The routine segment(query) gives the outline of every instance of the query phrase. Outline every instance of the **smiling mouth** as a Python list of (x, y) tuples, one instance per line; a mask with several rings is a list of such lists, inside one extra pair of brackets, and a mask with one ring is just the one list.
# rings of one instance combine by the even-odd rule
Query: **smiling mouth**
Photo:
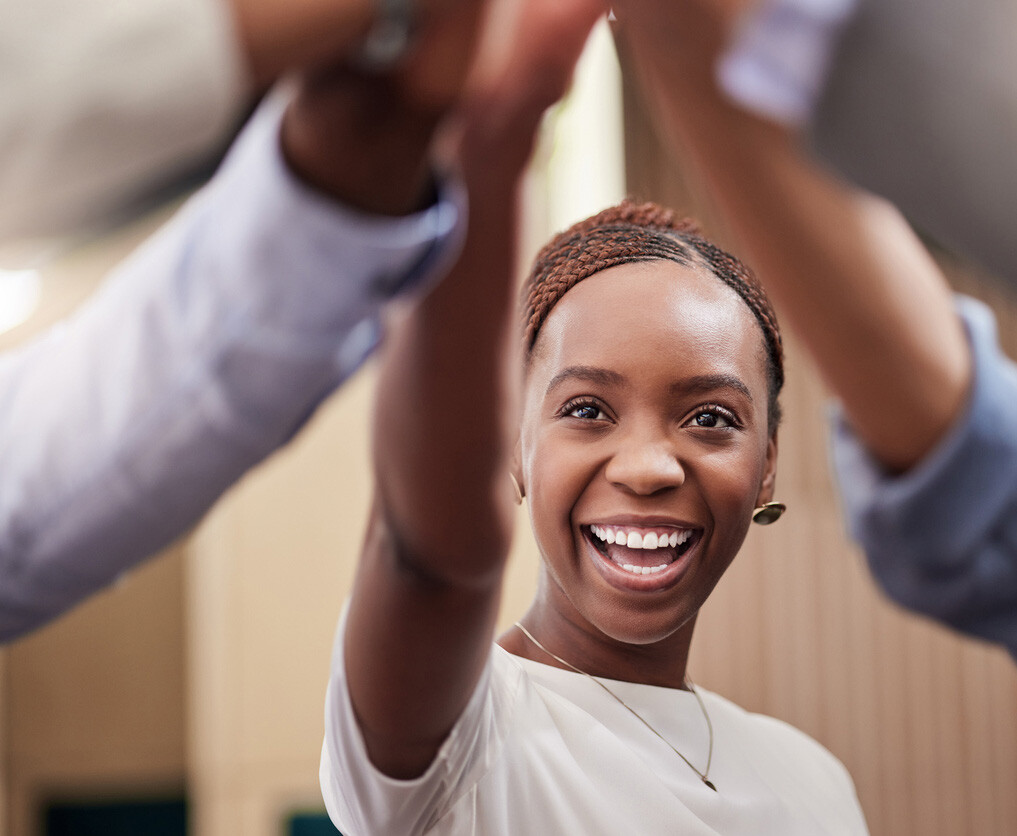
[(608, 559), (612, 564), (633, 575), (651, 575), (663, 572), (691, 548), (697, 537), (696, 530), (671, 526), (655, 527), (607, 525), (594, 524), (586, 527), (588, 538), (599, 553)]

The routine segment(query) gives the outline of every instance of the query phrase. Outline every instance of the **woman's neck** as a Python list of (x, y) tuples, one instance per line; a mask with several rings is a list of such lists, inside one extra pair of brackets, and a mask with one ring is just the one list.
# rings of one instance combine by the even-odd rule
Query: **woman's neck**
[(499, 645), (509, 653), (533, 661), (604, 678), (674, 688), (684, 688), (689, 648), (694, 622), (683, 625), (674, 633), (661, 640), (647, 644), (631, 644), (612, 638), (593, 625), (577, 617), (570, 618), (541, 606), (538, 599), (520, 621), (524, 629), (514, 625), (498, 638)]

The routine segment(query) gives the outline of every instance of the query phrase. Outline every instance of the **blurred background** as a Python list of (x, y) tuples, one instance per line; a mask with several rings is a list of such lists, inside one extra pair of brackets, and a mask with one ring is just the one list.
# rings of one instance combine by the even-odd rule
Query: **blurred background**
[[(58, 622), (0, 650), (0, 832), (16, 836), (129, 833), (269, 836), (335, 833), (324, 814), (316, 779), (332, 633), (354, 571), (369, 497), (368, 447), (372, 374), (370, 366), (324, 406), (297, 440), (239, 483), (189, 537)], [(690, 670), (695, 681), (749, 708), (784, 719), (819, 739), (848, 766), (874, 835), (1017, 834), (1017, 671), (1007, 653), (956, 636), (887, 604), (868, 579), (861, 556), (846, 540), (827, 470), (824, 392), (807, 360), (790, 340), (777, 495), (790, 509), (778, 527), (757, 528), (700, 617)], [(713, 237), (725, 240), (724, 230), (700, 213), (671, 154), (664, 153), (615, 56), (605, 29), (591, 43), (570, 97), (548, 117), (526, 188), (527, 220), (522, 246), (528, 258), (551, 233), (629, 194), (668, 204), (700, 217)], [(71, 311), (94, 290), (102, 275), (169, 215), (170, 205), (33, 268), (0, 272), (0, 348), (11, 347)], [(523, 612), (533, 592), (537, 559), (523, 505), (503, 606), (502, 627)], [(946, 253), (938, 253), (956, 285), (993, 303), (1003, 336), (1017, 337), (1017, 299)]]

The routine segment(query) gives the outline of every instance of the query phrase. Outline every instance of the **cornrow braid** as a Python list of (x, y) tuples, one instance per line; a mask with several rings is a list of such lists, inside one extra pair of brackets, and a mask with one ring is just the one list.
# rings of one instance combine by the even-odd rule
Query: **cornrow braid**
[(760, 325), (766, 349), (769, 392), (769, 417), (771, 429), (780, 421), (779, 393), (784, 383), (782, 339), (774, 310), (764, 290), (750, 269), (736, 258), (705, 239), (695, 221), (677, 216), (674, 212), (652, 203), (638, 203), (626, 200), (576, 224), (555, 236), (538, 254), (522, 294), (525, 354), (529, 361), (541, 327), (549, 313), (567, 291), (589, 276), (620, 264), (658, 260), (669, 260), (688, 267), (700, 261), (720, 280), (735, 291), (747, 305)]

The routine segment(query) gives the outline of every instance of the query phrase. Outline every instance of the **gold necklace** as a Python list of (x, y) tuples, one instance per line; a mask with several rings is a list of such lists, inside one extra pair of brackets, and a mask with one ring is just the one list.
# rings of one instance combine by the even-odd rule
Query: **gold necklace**
[(700, 771), (674, 746), (665, 738), (646, 720), (626, 703), (600, 680), (553, 653), (537, 640), (520, 622), (516, 620), (515, 625), (536, 647), (555, 660), (573, 671), (586, 677), (598, 685), (634, 716), (677, 755), (701, 780), (707, 787), (716, 792), (717, 788), (708, 778), (712, 761), (713, 747), (713, 731), (712, 724), (704, 703), (687, 675), (684, 679), (684, 684), (693, 693), (702, 712), (708, 729), (709, 737), (708, 757), (705, 771)]

